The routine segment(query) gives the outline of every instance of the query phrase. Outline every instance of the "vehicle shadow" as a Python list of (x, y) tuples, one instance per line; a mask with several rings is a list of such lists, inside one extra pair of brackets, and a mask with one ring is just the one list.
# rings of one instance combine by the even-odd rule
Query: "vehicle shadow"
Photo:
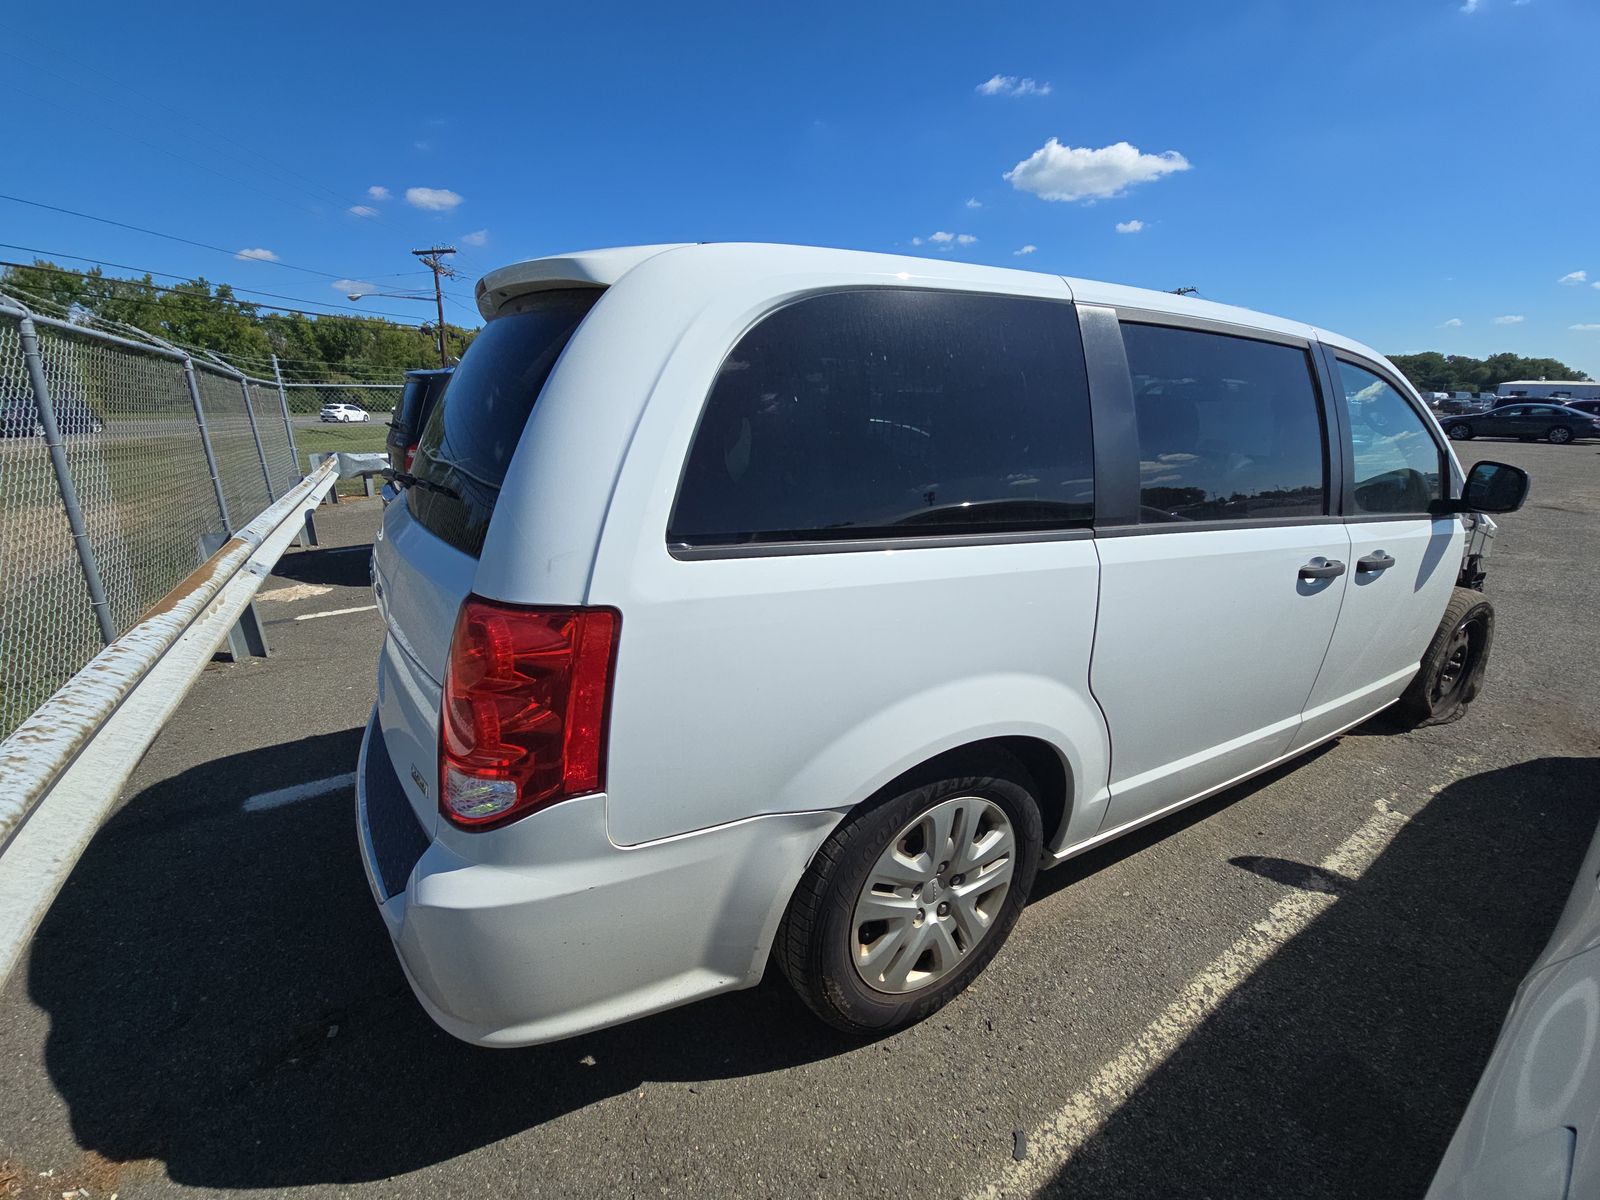
[(369, 563), (371, 551), (370, 544), (346, 547), (316, 548), (285, 554), (274, 567), (271, 577), (298, 583), (365, 588), (370, 585)]
[(1238, 858), (1233, 865), (1293, 890), (1318, 891), (1333, 898), (1327, 909), (1248, 978), (1087, 1140), (1041, 1194), (1072, 1197), (1293, 1195), (1297, 1197), (1416, 1197), (1424, 1192), (1483, 1067), (1517, 984), (1547, 939), (1600, 817), (1600, 758), (1545, 758), (1459, 780), (1436, 795), (1357, 880), (1279, 859)]
[(32, 943), (28, 993), (51, 1019), (44, 1066), (66, 1104), (79, 1145), (116, 1163), (159, 1158), (174, 1181), (208, 1189), (257, 1188), (380, 1180), (454, 1157), (654, 1080), (701, 1080), (771, 1071), (860, 1048), (812, 1019), (781, 980), (587, 1037), (525, 1050), (493, 1051), (470, 1047), (437, 1030), (411, 996), (373, 903), (355, 847), (351, 792), (345, 791), (253, 813), (240, 808), (253, 793), (348, 772), (362, 731), (353, 729), (222, 758), (150, 787), (110, 820), (77, 866)]

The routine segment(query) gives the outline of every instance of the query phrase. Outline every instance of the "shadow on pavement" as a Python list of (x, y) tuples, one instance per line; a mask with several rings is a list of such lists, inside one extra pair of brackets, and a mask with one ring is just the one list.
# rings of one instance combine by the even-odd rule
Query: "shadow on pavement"
[(1236, 859), (1233, 864), (1291, 888), (1310, 887), (1337, 895), (1337, 902), (1249, 978), (1112, 1116), (1059, 1174), (1045, 1194), (1065, 1197), (1189, 1196), (1414, 1197), (1423, 1194), (1484, 1064), (1518, 982), (1548, 937), (1600, 817), (1600, 759), (1546, 758), (1465, 778), (1440, 792), (1358, 880), (1332, 879), (1312, 866), (1271, 859)]
[(77, 866), (33, 943), (28, 983), (30, 995), (51, 1017), (45, 1067), (68, 1107), (78, 1143), (114, 1162), (160, 1158), (175, 1181), (205, 1188), (264, 1188), (376, 1180), (443, 1161), (653, 1080), (697, 1080), (770, 1071), (858, 1047), (820, 1025), (779, 981), (592, 1036), (528, 1050), (492, 1051), (470, 1047), (438, 1031), (410, 995), (368, 890), (355, 846), (353, 799), (348, 790), (260, 812), (240, 811), (251, 794), (350, 771), (362, 731), (352, 730), (221, 758), (149, 788), (109, 822)]
[(276, 565), (272, 573), (273, 578), (289, 580), (299, 583), (365, 588), (370, 585), (369, 563), (372, 546), (364, 544), (350, 547), (316, 548), (284, 555)]

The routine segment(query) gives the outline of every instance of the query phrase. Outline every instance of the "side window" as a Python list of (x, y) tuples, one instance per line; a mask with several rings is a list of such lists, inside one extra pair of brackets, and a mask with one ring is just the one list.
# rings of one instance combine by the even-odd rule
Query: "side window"
[(1354, 510), (1363, 513), (1425, 513), (1432, 501), (1443, 498), (1443, 454), (1424, 421), (1397, 390), (1370, 370), (1339, 360), (1339, 377), (1350, 425), (1354, 471)]
[(779, 309), (750, 330), (722, 363), (689, 451), (667, 535), (673, 544), (702, 545), (1059, 529), (1089, 524), (1093, 514), (1093, 461), (1085, 371), (1075, 312), (1069, 304), (1021, 298), (897, 289), (876, 289), (818, 295)]
[(1306, 516), (1327, 513), (1326, 457), (1322, 422), (1309, 354), (1303, 349), (1239, 337), (1153, 325), (1123, 323), (1122, 330), (1132, 379), (1140, 448), (1141, 522), (1148, 523)]

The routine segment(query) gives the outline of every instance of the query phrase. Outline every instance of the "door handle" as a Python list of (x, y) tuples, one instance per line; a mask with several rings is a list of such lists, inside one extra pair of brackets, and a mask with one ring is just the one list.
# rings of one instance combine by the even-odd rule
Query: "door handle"
[(1380, 550), (1364, 556), (1358, 559), (1356, 566), (1358, 573), (1374, 573), (1383, 571), (1394, 565), (1396, 561), (1394, 557)]
[(1304, 580), (1332, 579), (1342, 575), (1346, 572), (1346, 564), (1339, 560), (1317, 556), (1299, 569), (1299, 577)]

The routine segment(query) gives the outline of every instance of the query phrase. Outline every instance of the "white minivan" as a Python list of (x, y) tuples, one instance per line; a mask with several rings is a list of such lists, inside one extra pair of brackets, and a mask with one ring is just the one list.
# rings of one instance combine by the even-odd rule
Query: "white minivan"
[(1526, 474), (1486, 462), (1465, 477), (1421, 398), (1378, 353), (1304, 324), (1159, 292), (951, 262), (792, 246), (710, 244), (611, 249), (520, 263), (488, 274), (476, 288), (486, 326), (464, 357), (384, 518), (373, 556), (374, 589), (387, 632), (358, 772), (358, 833), (370, 885), (420, 1003), (449, 1032), (480, 1045), (515, 1046), (573, 1035), (758, 982), (773, 960), (820, 1017), (851, 1032), (879, 1032), (926, 1016), (970, 983), (1005, 942), (1039, 867), (1053, 865), (1314, 747), (1392, 704), (1416, 723), (1454, 719), (1479, 689), (1494, 618), (1479, 590), (1492, 521), (1522, 503)]

